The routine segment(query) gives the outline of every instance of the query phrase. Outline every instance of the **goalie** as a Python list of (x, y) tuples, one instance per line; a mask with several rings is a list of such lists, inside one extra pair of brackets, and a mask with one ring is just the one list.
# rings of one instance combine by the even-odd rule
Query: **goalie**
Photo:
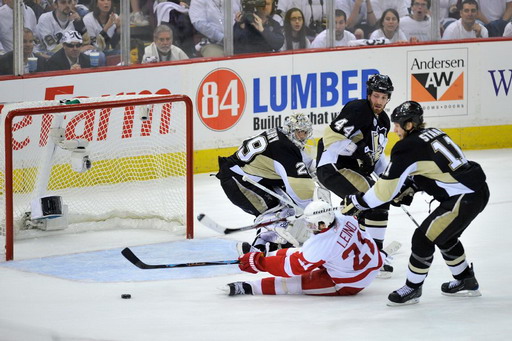
[(378, 274), (386, 254), (380, 251), (371, 236), (359, 227), (358, 221), (353, 217), (344, 216), (337, 212), (328, 203), (318, 200), (309, 204), (304, 211), (304, 215), (308, 228), (314, 233), (304, 244), (300, 250), (294, 249), (282, 249), (266, 256), (261, 252), (248, 252), (240, 257), (239, 268), (243, 271), (251, 273), (266, 272), (278, 277), (270, 277), (248, 282), (236, 282), (227, 284), (227, 292), (228, 296), (241, 295), (264, 295), (297, 294), (332, 296), (344, 296), (355, 295), (372, 283)]
[[(315, 183), (309, 172), (315, 162), (305, 151), (305, 146), (312, 133), (312, 125), (308, 117), (301, 113), (295, 113), (286, 118), (282, 128), (270, 129), (250, 138), (246, 139), (235, 153), (228, 157), (219, 157), (219, 171), (216, 175), (225, 193), (231, 202), (246, 212), (256, 217), (256, 221), (275, 218), (276, 215), (290, 215), (299, 213), (289, 210), (287, 205), (276, 197), (282, 197), (292, 201), (301, 209), (311, 202), (315, 188)], [(266, 249), (275, 250), (281, 243), (290, 246), (289, 241), (285, 240), (277, 234), (271, 227), (269, 232), (265, 232), (257, 237), (253, 244), (263, 250), (266, 244)], [(302, 242), (310, 235), (306, 230), (296, 225), (296, 232), (294, 238)], [(279, 231), (289, 230), (288, 226), (276, 226)], [(243, 178), (248, 176), (255, 184)], [(269, 191), (277, 194), (272, 196)], [(304, 236), (303, 230), (307, 232)]]

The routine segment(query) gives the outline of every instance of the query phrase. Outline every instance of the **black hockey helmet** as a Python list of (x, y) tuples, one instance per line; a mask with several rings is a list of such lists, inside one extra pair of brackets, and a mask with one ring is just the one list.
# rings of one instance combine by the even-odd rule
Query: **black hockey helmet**
[(422, 124), (423, 124), (423, 110), (421, 106), (418, 102), (412, 101), (406, 101), (394, 109), (391, 115), (391, 122), (399, 124), (401, 128), (405, 130), (405, 124), (408, 122), (412, 122), (416, 128)]
[(371, 95), (373, 91), (379, 92), (387, 94), (390, 99), (394, 88), (391, 80), (388, 75), (376, 74), (371, 76), (366, 83), (367, 87), (367, 96)]

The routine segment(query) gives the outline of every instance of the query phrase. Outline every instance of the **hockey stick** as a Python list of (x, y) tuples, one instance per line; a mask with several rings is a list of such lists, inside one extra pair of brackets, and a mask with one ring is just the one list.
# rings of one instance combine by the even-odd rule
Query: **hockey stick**
[(408, 216), (419, 229), (420, 225), (418, 223), (405, 207), (402, 205), (399, 206), (402, 208), (402, 209)]
[(276, 198), (282, 202), (283, 202), (289, 205), (294, 208), (296, 213), (302, 214), (303, 213), (303, 209), (301, 208), (290, 199), (280, 195), (269, 189), (265, 187), (256, 181), (251, 178), (250, 176), (244, 175), (242, 179), (250, 183)]
[(202, 213), (197, 216), (198, 221), (202, 223), (205, 226), (219, 233), (224, 234), (228, 234), (254, 229), (271, 225), (278, 222), (285, 221), (293, 221), (301, 218), (301, 215), (297, 216), (290, 216), (286, 218), (283, 218), (275, 220), (268, 221), (245, 226), (237, 227), (226, 227), (217, 223), (212, 219), (208, 216)]
[(239, 260), (210, 261), (206, 262), (181, 263), (175, 264), (161, 264), (153, 265), (147, 264), (143, 262), (127, 247), (121, 251), (122, 255), (129, 261), (136, 266), (141, 269), (147, 269), (170, 268), (195, 267), (200, 266), (223, 265), (238, 264)]

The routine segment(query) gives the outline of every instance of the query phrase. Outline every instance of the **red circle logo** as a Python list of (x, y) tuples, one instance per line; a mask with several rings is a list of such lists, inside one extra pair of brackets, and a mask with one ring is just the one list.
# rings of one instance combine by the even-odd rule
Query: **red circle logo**
[(202, 122), (209, 128), (213, 130), (220, 131), (226, 130), (234, 126), (241, 117), (245, 107), (246, 97), (245, 87), (240, 77), (234, 71), (227, 69), (217, 69), (208, 74), (201, 82), (198, 89), (196, 101), (196, 107)]

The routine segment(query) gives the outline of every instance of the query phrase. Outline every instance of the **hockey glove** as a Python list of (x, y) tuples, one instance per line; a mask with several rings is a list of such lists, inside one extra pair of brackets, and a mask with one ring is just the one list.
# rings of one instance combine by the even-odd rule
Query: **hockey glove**
[(369, 175), (373, 172), (375, 164), (372, 153), (369, 151), (364, 143), (361, 142), (357, 144), (357, 148), (353, 155), (353, 156), (359, 160), (359, 171), (364, 175)]
[(261, 252), (249, 252), (239, 257), (239, 262), (240, 260), (239, 266), (240, 270), (251, 273), (255, 274), (261, 271), (265, 271), (262, 269), (264, 269), (263, 265), (257, 263), (261, 263), (264, 258), (264, 254)]
[(408, 179), (407, 179), (402, 187), (401, 191), (397, 194), (395, 198), (389, 203), (392, 205), (398, 207), (402, 205), (404, 205), (408, 206), (412, 204), (414, 194), (420, 189), (417, 186), (412, 180)]
[(369, 207), (366, 203), (363, 198), (364, 193), (360, 192), (360, 193), (353, 195), (349, 195), (344, 197), (340, 205), (341, 207), (342, 205), (341, 212), (344, 215), (354, 216), (357, 215), (362, 211), (369, 209)]

